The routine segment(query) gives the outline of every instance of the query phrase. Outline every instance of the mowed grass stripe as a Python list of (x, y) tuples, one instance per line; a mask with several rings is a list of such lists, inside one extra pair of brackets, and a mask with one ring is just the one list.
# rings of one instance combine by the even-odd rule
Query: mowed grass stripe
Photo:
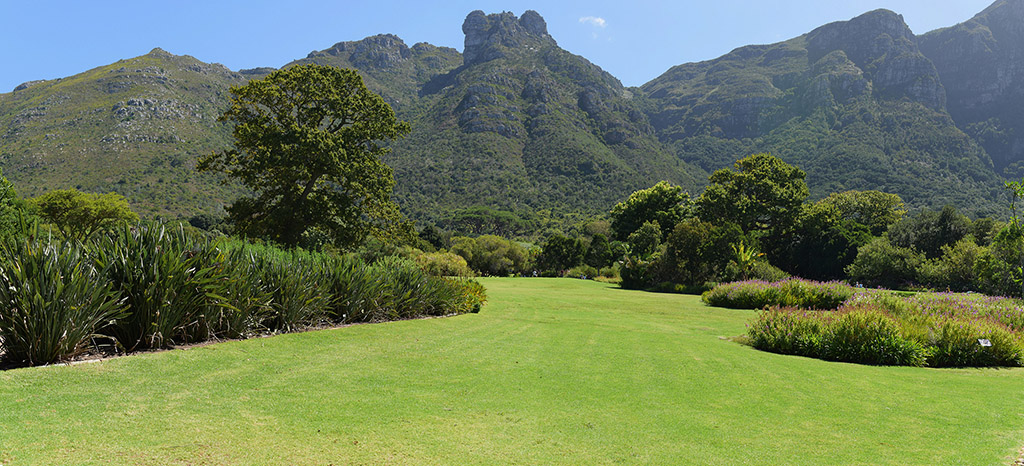
[(763, 353), (723, 338), (742, 334), (754, 312), (705, 307), (697, 297), (627, 291), (598, 283), (567, 279), (485, 279), (490, 301), (481, 314), (369, 325), (232, 342), (185, 350), (140, 355), (78, 366), (19, 369), (0, 373), (0, 464), (464, 464), (929, 464), (1007, 465), (1024, 441), (1024, 369), (935, 369), (872, 367)]

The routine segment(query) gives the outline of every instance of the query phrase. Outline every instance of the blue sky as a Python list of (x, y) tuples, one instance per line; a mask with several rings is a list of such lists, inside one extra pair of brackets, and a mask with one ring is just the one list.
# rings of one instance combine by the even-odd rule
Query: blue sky
[(712, 59), (742, 45), (770, 43), (792, 38), (828, 22), (848, 19), (879, 7), (901, 13), (914, 32), (918, 34), (964, 21), (991, 4), (992, 0), (803, 0), (604, 1), (460, 1), (438, 2), (375, 0), (348, 1), (291, 0), (287, 2), (257, 0), (105, 1), (0, 0), (5, 22), (0, 31), (0, 92), (9, 92), (18, 84), (31, 80), (64, 77), (147, 52), (156, 47), (209, 62), (219, 62), (234, 70), (263, 66), (277, 67), (338, 42), (353, 40), (380, 33), (394, 33), (410, 45), (420, 42), (463, 49), (462, 21), (470, 11), (479, 9), (489, 13), (510, 11), (518, 15), (531, 8), (545, 17), (549, 31), (562, 47), (597, 64), (629, 86), (642, 85), (677, 64)]

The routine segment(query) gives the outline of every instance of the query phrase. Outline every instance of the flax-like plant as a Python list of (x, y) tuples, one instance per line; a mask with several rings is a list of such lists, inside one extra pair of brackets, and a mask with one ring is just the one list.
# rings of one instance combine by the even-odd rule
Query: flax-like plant
[(134, 226), (124, 226), (99, 242), (97, 249), (97, 264), (106, 271), (115, 289), (124, 294), (129, 306), (129, 315), (107, 329), (125, 351), (152, 348), (158, 348), (207, 339), (210, 335), (204, 331), (205, 313), (213, 301), (221, 298), (216, 295), (220, 260), (219, 251), (205, 240), (189, 234), (180, 227), (168, 229), (162, 224), (145, 223)]
[(369, 267), (361, 260), (355, 257), (346, 256), (329, 262), (328, 275), (328, 281), (333, 298), (330, 308), (330, 316), (333, 321), (340, 323), (364, 322), (384, 320), (378, 311), (385, 295), (384, 283), (379, 277), (374, 275)]
[(223, 272), (218, 278), (217, 292), (222, 299), (210, 305), (206, 313), (206, 320), (211, 336), (222, 338), (244, 338), (259, 332), (263, 327), (264, 322), (272, 317), (272, 292), (267, 289), (256, 253), (244, 248), (235, 248), (226, 253), (227, 261), (224, 265)]
[(21, 364), (36, 365), (53, 363), (74, 357), (86, 350), (99, 329), (122, 317), (125, 310), (124, 301), (117, 292), (112, 290), (104, 269), (97, 269), (81, 244), (40, 235), (37, 227), (32, 233), (6, 241), (0, 250), (0, 336), (6, 359)]
[(293, 331), (305, 326), (321, 324), (327, 320), (328, 308), (333, 298), (327, 284), (328, 278), (322, 263), (310, 255), (295, 251), (285, 252), (269, 249), (264, 249), (260, 257), (259, 268), (265, 288), (272, 296), (270, 317), (265, 322), (266, 327), (274, 331)]

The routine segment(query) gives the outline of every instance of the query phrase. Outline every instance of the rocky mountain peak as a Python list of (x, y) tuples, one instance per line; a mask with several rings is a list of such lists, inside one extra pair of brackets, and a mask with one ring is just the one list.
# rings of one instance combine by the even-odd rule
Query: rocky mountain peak
[(913, 33), (900, 15), (888, 10), (880, 9), (863, 14), (848, 21), (831, 23), (814, 30), (807, 35), (808, 58), (812, 64), (836, 51), (842, 51), (873, 83), (875, 92), (883, 97), (897, 98), (908, 97), (933, 109), (944, 109), (946, 101), (946, 96), (934, 64), (919, 49)]
[(992, 30), (993, 34), (1007, 38), (1014, 37), (1017, 44), (1021, 43), (1020, 38), (1024, 37), (1024, 0), (998, 0), (973, 18), (972, 21), (979, 22), (986, 25)]
[(462, 29), (465, 35), (464, 62), (467, 65), (484, 62), (505, 56), (507, 49), (514, 49), (534, 42), (545, 41), (555, 43), (547, 31), (546, 22), (538, 13), (532, 10), (528, 10), (519, 18), (509, 12), (488, 15), (479, 10), (470, 13), (466, 18), (463, 24)]
[(812, 62), (835, 50), (843, 50), (849, 58), (862, 68), (872, 61), (893, 50), (906, 50), (913, 49), (914, 35), (901, 16), (889, 10), (880, 9), (863, 14), (848, 21), (836, 22), (819, 27), (808, 34), (808, 50)]
[(162, 49), (163, 48), (156, 47), (149, 52), (146, 56), (157, 58), (173, 58), (175, 55), (172, 54)]
[(1009, 16), (1024, 20), (1024, 0), (998, 0), (977, 15), (978, 17), (991, 15), (992, 14)]
[(371, 67), (385, 69), (394, 67), (403, 61), (411, 58), (412, 52), (402, 39), (392, 34), (381, 34), (368, 37), (358, 41), (340, 42), (335, 44), (327, 50), (310, 52), (306, 58), (311, 59), (334, 56), (346, 56), (351, 63), (358, 68)]

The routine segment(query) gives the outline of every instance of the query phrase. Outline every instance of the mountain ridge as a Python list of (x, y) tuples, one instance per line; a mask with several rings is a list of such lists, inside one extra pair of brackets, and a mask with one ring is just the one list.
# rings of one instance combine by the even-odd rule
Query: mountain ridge
[[(883, 9), (827, 24), (781, 43), (741, 46), (718, 58), (677, 65), (639, 87), (627, 87), (603, 69), (559, 47), (540, 15), (530, 10), (522, 14), (471, 12), (463, 23), (466, 53), (422, 42), (409, 46), (396, 35), (379, 34), (355, 41), (343, 41), (286, 64), (316, 63), (357, 69), (370, 89), (382, 95), (414, 129), (407, 139), (396, 141), (386, 161), (396, 170), (396, 199), (412, 217), (458, 228), (464, 211), (483, 208), (525, 219), (531, 229), (600, 214), (635, 190), (666, 179), (696, 193), (704, 184), (708, 173), (750, 153), (770, 151), (806, 170), (814, 198), (845, 189), (879, 189), (899, 193), (911, 207), (938, 207), (948, 202), (980, 215), (1000, 212), (1001, 177), (1024, 171), (1024, 124), (1008, 106), (1024, 93), (1024, 52), (1018, 53), (1018, 28), (1004, 18), (1024, 17), (1024, 0), (1000, 0), (964, 23), (915, 36), (898, 13)], [(27, 82), (0, 97), (0, 168), (28, 196), (67, 185), (93, 191), (113, 190), (127, 196), (143, 214), (168, 216), (217, 211), (241, 191), (214, 176), (188, 173), (196, 155), (229, 147), (228, 127), (214, 122), (227, 101), (227, 89), (275, 70), (269, 67), (235, 71), (157, 49), (147, 54), (56, 80)], [(993, 53), (973, 56), (974, 65), (957, 66), (979, 42)], [(995, 69), (1014, 78), (990, 83), (980, 72)], [(972, 97), (971, 86), (979, 81), (986, 95)]]

